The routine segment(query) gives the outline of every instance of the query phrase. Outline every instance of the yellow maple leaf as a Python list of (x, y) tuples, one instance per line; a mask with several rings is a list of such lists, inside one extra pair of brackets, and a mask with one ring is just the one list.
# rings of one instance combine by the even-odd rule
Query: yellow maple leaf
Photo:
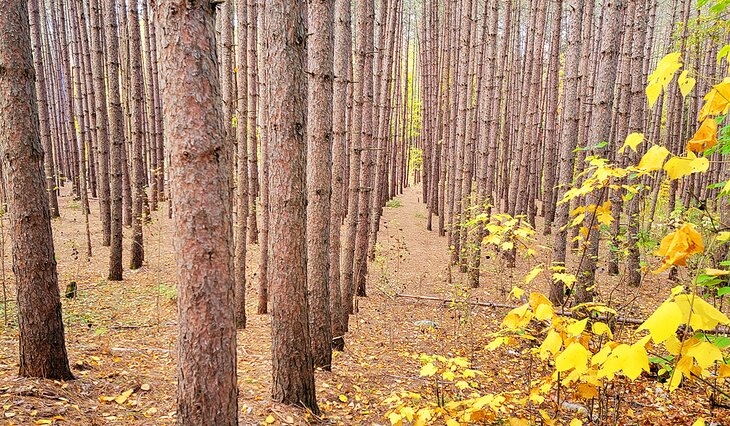
[(714, 86), (704, 97), (705, 103), (699, 114), (698, 119), (699, 121), (703, 121), (709, 116), (714, 116), (726, 114), (730, 105), (730, 77), (727, 77), (720, 83)]
[(420, 376), (425, 377), (433, 376), (437, 371), (436, 367), (433, 363), (429, 362), (422, 367), (420, 371)]
[(521, 289), (518, 287), (513, 287), (509, 294), (516, 299), (521, 299), (525, 292)]
[(525, 284), (528, 284), (538, 276), (543, 270), (543, 269), (542, 265), (539, 265), (535, 267), (525, 276), (524, 281)]
[(575, 322), (567, 327), (566, 331), (569, 336), (575, 337), (579, 335), (584, 331), (588, 321), (588, 318), (585, 318), (585, 319)]
[(717, 123), (715, 119), (711, 118), (707, 118), (702, 123), (700, 127), (692, 138), (687, 144), (687, 150), (689, 151), (698, 153), (711, 148), (716, 145), (718, 141), (717, 136)]
[(607, 334), (609, 339), (612, 339), (613, 337), (612, 331), (608, 325), (602, 322), (596, 322), (592, 324), (591, 331), (596, 335), (600, 336), (604, 334)]
[(661, 169), (667, 156), (670, 154), (669, 150), (663, 146), (653, 145), (644, 155), (641, 159), (637, 168), (642, 171), (647, 172), (655, 171)]
[(577, 342), (573, 342), (560, 354), (555, 358), (555, 366), (557, 371), (560, 372), (567, 371), (573, 369), (579, 372), (587, 371), (587, 365), (589, 354), (588, 350), (581, 344)]
[(664, 169), (667, 173), (670, 179), (673, 180), (688, 176), (694, 173), (705, 172), (709, 167), (709, 159), (702, 157), (697, 157), (690, 151), (688, 157), (673, 157), (664, 165)]
[(664, 256), (662, 266), (653, 273), (658, 273), (672, 266), (686, 266), (686, 260), (690, 255), (704, 251), (704, 247), (701, 236), (690, 223), (686, 223), (680, 228), (664, 237), (661, 242), (660, 247), (656, 254)]
[(637, 147), (644, 139), (644, 133), (630, 133), (626, 138), (624, 143), (618, 152), (620, 153), (624, 153), (627, 147), (631, 148), (635, 152), (637, 152)]
[(700, 297), (695, 295), (686, 294), (682, 294), (675, 297), (675, 302), (682, 311), (683, 317), (683, 323), (689, 322), (690, 326), (695, 330), (712, 330), (719, 324), (728, 325), (730, 321), (726, 315), (718, 310)]
[(533, 316), (528, 304), (525, 304), (521, 306), (510, 311), (505, 317), (502, 322), (502, 326), (510, 329), (515, 330), (520, 329), (527, 325)]
[(678, 78), (678, 84), (683, 97), (686, 97), (692, 91), (696, 84), (696, 79), (689, 77), (689, 70), (684, 70)]
[(686, 355), (694, 358), (697, 363), (697, 365), (703, 369), (707, 369), (709, 367), (716, 361), (721, 361), (723, 358), (720, 349), (716, 346), (709, 342), (698, 342), (700, 343), (688, 349)]
[(551, 329), (539, 349), (540, 353), (540, 358), (544, 360), (548, 358), (551, 355), (555, 355), (559, 351), (562, 344), (562, 339), (559, 333)]
[(638, 329), (638, 331), (644, 330), (648, 330), (655, 343), (660, 343), (666, 340), (671, 336), (675, 334), (679, 326), (683, 321), (682, 309), (673, 301), (668, 301), (661, 304)]

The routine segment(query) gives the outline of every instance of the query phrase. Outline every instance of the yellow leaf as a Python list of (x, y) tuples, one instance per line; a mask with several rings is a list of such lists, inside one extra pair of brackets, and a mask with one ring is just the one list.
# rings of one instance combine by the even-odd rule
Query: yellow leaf
[(717, 240), (721, 242), (725, 242), (730, 241), (730, 232), (724, 231), (723, 232), (719, 232), (716, 238)]
[(718, 375), (719, 377), (724, 378), (730, 377), (730, 366), (726, 364), (722, 363), (719, 368)]
[(422, 367), (420, 371), (420, 376), (425, 377), (433, 376), (437, 371), (436, 367), (433, 363), (429, 362)]
[(524, 279), (524, 284), (528, 284), (538, 276), (544, 269), (542, 266), (536, 266), (528, 273)]
[(566, 328), (566, 330), (569, 336), (576, 337), (578, 336), (584, 331), (588, 321), (588, 317), (584, 319), (576, 322), (570, 325)]
[(705, 118), (709, 116), (716, 116), (726, 114), (730, 105), (730, 78), (725, 78), (722, 82), (712, 88), (704, 97), (705, 103), (699, 114), (698, 120), (703, 122)]
[(706, 369), (712, 365), (716, 361), (720, 361), (723, 359), (722, 354), (719, 348), (711, 343), (707, 342), (700, 342), (700, 343), (688, 349), (686, 355), (694, 358), (697, 363), (702, 369)]
[(275, 422), (275, 418), (271, 415), (268, 415), (265, 420), (266, 423), (269, 424), (273, 424)]
[(585, 216), (582, 212), (581, 214), (578, 214), (571, 222), (571, 227), (574, 227), (580, 224), (584, 221)]
[(525, 292), (521, 289), (518, 287), (513, 287), (513, 288), (510, 293), (510, 295), (514, 297), (516, 299), (521, 299)]
[(663, 271), (672, 265), (679, 266), (686, 266), (686, 260), (690, 255), (704, 251), (704, 247), (701, 236), (690, 223), (686, 223), (680, 228), (664, 237), (661, 242), (659, 250), (657, 252), (658, 255), (664, 256), (663, 265), (657, 270), (653, 272), (657, 273)]
[(589, 353), (587, 349), (581, 344), (577, 342), (573, 342), (559, 355), (555, 358), (555, 367), (558, 372), (568, 371), (569, 370), (574, 369), (580, 372), (587, 370), (587, 365)]
[(694, 89), (697, 80), (687, 75), (689, 74), (688, 70), (684, 70), (678, 78), (678, 84), (683, 97), (685, 97)]
[(681, 56), (679, 52), (671, 52), (663, 57), (658, 63), (656, 68), (648, 78), (648, 82), (653, 82), (661, 84), (666, 87), (672, 79), (676, 71), (680, 69), (682, 65), (680, 62)]
[(682, 311), (676, 303), (668, 301), (659, 306), (656, 310), (637, 330), (649, 330), (651, 336), (655, 343), (661, 343), (675, 333), (679, 326), (683, 321)]
[(529, 426), (529, 422), (527, 419), (521, 418), (517, 418), (513, 417), (509, 419), (509, 426)]
[(545, 321), (553, 317), (554, 313), (553, 306), (546, 304), (540, 304), (535, 311), (534, 315), (537, 320), (541, 321)]
[(553, 280), (562, 282), (568, 287), (572, 288), (573, 284), (577, 281), (577, 279), (573, 274), (563, 273), (553, 273)]
[(508, 251), (513, 249), (514, 247), (514, 246), (513, 242), (509, 241), (508, 241), (501, 243), (501, 249), (504, 251)]
[(637, 168), (641, 170), (646, 172), (655, 171), (661, 169), (667, 156), (670, 154), (669, 150), (662, 146), (653, 145), (644, 155), (641, 159)]
[(458, 421), (452, 418), (449, 418), (446, 422), (446, 426), (459, 426), (460, 424)]
[(646, 95), (648, 99), (649, 107), (653, 108), (661, 94), (662, 88), (660, 84), (653, 83), (646, 86)]
[(584, 423), (580, 420), (575, 418), (570, 422), (569, 426), (582, 426), (583, 424)]
[(128, 389), (114, 399), (115, 402), (119, 404), (123, 404), (133, 392), (133, 389)]
[(700, 330), (712, 330), (719, 324), (728, 325), (730, 321), (726, 315), (715, 308), (700, 297), (693, 295), (683, 294), (675, 297), (675, 301), (682, 311), (684, 323), (688, 322), (695, 331)]
[(407, 406), (400, 409), (400, 413), (402, 417), (406, 418), (409, 422), (412, 422), (415, 414), (415, 412), (413, 408)]
[(706, 275), (713, 276), (723, 276), (730, 275), (730, 271), (711, 268), (708, 268), (704, 270), (704, 274)]
[(694, 426), (705, 426), (706, 424), (704, 418), (700, 417), (691, 425)]
[(700, 127), (692, 138), (687, 144), (687, 150), (693, 152), (698, 153), (711, 148), (716, 145), (718, 141), (717, 136), (717, 122), (712, 118), (705, 119)]
[(532, 318), (532, 313), (529, 309), (528, 303), (514, 309), (508, 313), (505, 317), (502, 322), (502, 326), (514, 330), (521, 328), (527, 325)]
[(488, 351), (492, 351), (498, 348), (505, 342), (505, 338), (503, 337), (497, 337), (484, 348), (488, 350)]
[(346, 403), (348, 400), (347, 396), (343, 394), (340, 394), (339, 396), (339, 400)]
[(707, 171), (709, 167), (709, 159), (702, 157), (695, 157), (690, 156), (686, 157), (673, 157), (664, 165), (664, 169), (667, 173), (670, 179), (673, 180), (688, 176), (694, 173)]
[(606, 334), (608, 335), (609, 339), (613, 339), (613, 335), (611, 330), (608, 325), (602, 322), (596, 322), (592, 324), (592, 328), (591, 328), (593, 333), (599, 336)]
[(559, 333), (551, 329), (539, 349), (540, 351), (540, 358), (544, 360), (548, 358), (551, 355), (555, 355), (559, 351), (562, 344), (562, 339)]
[(630, 133), (627, 137), (623, 145), (619, 150), (619, 153), (623, 153), (627, 147), (631, 148), (635, 152), (637, 152), (637, 147), (644, 139), (644, 133)]
[(599, 352), (592, 356), (591, 361), (591, 365), (603, 364), (611, 353), (611, 346), (607, 344), (603, 346)]

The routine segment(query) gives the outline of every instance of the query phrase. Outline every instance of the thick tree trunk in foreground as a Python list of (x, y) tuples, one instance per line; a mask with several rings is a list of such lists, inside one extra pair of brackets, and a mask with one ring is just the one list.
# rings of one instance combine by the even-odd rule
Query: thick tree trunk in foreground
[(296, 0), (269, 0), (264, 12), (264, 32), (267, 36), (268, 75), (274, 77), (267, 81), (268, 99), (268, 132), (270, 147), (269, 203), (271, 211), (277, 213), (271, 215), (269, 246), (269, 278), (272, 309), (272, 396), (274, 400), (289, 404), (302, 405), (317, 413), (318, 409), (315, 394), (314, 372), (309, 328), (307, 295), (305, 181), (306, 149), (304, 135), (306, 116), (306, 76), (304, 70), (306, 56), (304, 3)]
[[(66, 352), (49, 207), (43, 170), (43, 151), (41, 147), (29, 24), (28, 4), (27, 0), (6, 0), (0, 15), (0, 84), (0, 149), (10, 220), (10, 231), (12, 242), (13, 264), (17, 293), (20, 361), (19, 375), (62, 380), (73, 379)], [(32, 4), (35, 12), (39, 6)]]
[(185, 425), (237, 425), (236, 338), (234, 307), (234, 287), (229, 182), (230, 167), (224, 154), (225, 134), (216, 61), (213, 12), (210, 2), (189, 2), (185, 0), (161, 0), (157, 12), (160, 41), (161, 86), (165, 139), (170, 141), (170, 187), (174, 213), (174, 240), (177, 268), (179, 332), (178, 337), (178, 379), (177, 400), (178, 423)]

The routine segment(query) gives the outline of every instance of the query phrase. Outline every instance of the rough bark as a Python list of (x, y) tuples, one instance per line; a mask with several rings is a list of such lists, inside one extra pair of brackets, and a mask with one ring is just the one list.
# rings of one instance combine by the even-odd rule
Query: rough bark
[[(40, 377), (59, 380), (73, 380), (66, 351), (49, 207), (43, 170), (43, 152), (40, 137), (28, 9), (27, 0), (9, 0), (3, 3), (3, 11), (0, 15), (0, 122), (0, 151), (8, 205), (18, 312), (19, 346), (19, 374), (23, 376)], [(30, 7), (36, 15), (39, 6), (33, 0)]]
[(329, 278), (330, 300), (330, 309), (332, 325), (333, 349), (338, 350), (344, 350), (344, 336), (346, 329), (348, 312), (345, 311), (345, 304), (342, 298), (341, 279), (340, 280), (341, 227), (344, 209), (343, 202), (344, 173), (346, 157), (347, 133), (346, 120), (347, 110), (348, 64), (351, 60), (351, 13), (349, 0), (335, 0), (334, 56), (333, 121), (332, 174), (332, 185), (330, 227), (330, 274)]
[(234, 287), (229, 182), (230, 167), (224, 154), (225, 141), (215, 49), (212, 4), (206, 1), (161, 0), (156, 13), (160, 32), (161, 95), (162, 99), (165, 137), (170, 143), (170, 187), (174, 213), (174, 236), (178, 297), (178, 376), (177, 403), (178, 423), (185, 425), (215, 424), (220, 425), (237, 425), (236, 342), (234, 303)]
[(132, 197), (132, 237), (130, 251), (130, 269), (140, 269), (144, 260), (143, 223), (143, 209), (146, 197), (145, 186), (145, 170), (143, 162), (144, 152), (144, 144), (143, 113), (144, 109), (143, 90), (143, 77), (142, 72), (140, 34), (138, 7), (138, 0), (126, 0), (128, 4), (128, 23), (130, 46), (129, 58), (131, 66), (130, 73), (130, 103), (132, 150), (132, 171), (131, 175)]
[(269, 270), (272, 310), (272, 396), (275, 401), (306, 406), (315, 413), (319, 412), (315, 395), (314, 373), (309, 326), (307, 296), (305, 178), (306, 147), (303, 131), (306, 125), (305, 26), (304, 3), (294, 0), (268, 0), (264, 12), (264, 32), (267, 36), (267, 61), (272, 78), (267, 81), (267, 89), (270, 93), (267, 118), (270, 141), (269, 201), (271, 211), (278, 213), (271, 215), (269, 246)]
[(246, 124), (247, 110), (248, 83), (246, 67), (247, 59), (247, 41), (248, 37), (247, 24), (247, 5), (246, 0), (236, 0), (236, 16), (237, 26), (236, 30), (237, 80), (237, 110), (236, 137), (237, 141), (236, 198), (236, 212), (237, 226), (235, 230), (235, 242), (236, 246), (235, 259), (235, 307), (236, 323), (238, 328), (245, 328), (247, 323), (245, 302), (246, 298), (246, 263), (248, 204), (248, 168), (247, 147), (248, 129)]
[[(582, 42), (581, 38), (582, 16), (584, 0), (569, 0), (567, 20), (569, 26), (563, 87), (563, 108), (559, 150), (558, 199), (561, 199), (563, 194), (573, 179), (574, 160), (575, 156), (574, 149), (578, 134), (579, 119), (578, 76)], [(555, 229), (552, 259), (553, 266), (566, 266), (566, 257), (568, 224), (570, 203), (565, 202), (557, 204), (555, 215)], [(552, 281), (550, 291), (550, 300), (557, 305), (563, 304), (565, 294), (563, 283), (556, 281)]]

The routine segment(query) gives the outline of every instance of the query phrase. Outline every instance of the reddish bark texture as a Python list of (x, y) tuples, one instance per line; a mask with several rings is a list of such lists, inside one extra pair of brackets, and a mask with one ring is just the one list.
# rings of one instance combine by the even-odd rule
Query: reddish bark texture
[(10, 233), (12, 241), (13, 267), (17, 290), (20, 363), (19, 375), (64, 380), (73, 379), (66, 352), (49, 207), (42, 164), (44, 153), (41, 146), (29, 23), (27, 0), (9, 0), (3, 3), (0, 19), (0, 148), (10, 220)]
[(227, 160), (216, 58), (213, 11), (210, 1), (160, 0), (157, 12), (160, 43), (161, 85), (165, 139), (170, 142), (170, 186), (174, 215), (174, 242), (177, 266), (179, 329), (178, 342), (178, 423), (191, 424), (237, 425), (236, 336), (234, 317), (234, 288), (229, 174), (230, 170)]

